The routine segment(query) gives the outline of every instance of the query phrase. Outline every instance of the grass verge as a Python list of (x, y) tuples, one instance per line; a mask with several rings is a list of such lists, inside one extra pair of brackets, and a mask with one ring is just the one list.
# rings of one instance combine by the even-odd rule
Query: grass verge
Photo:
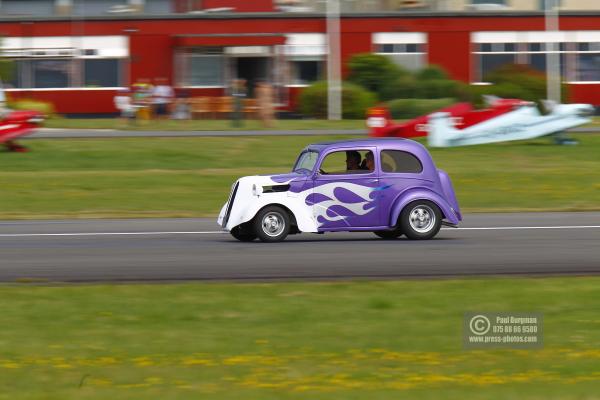
[[(119, 285), (48, 287), (2, 286), (0, 295), (3, 311), (0, 315), (0, 399), (50, 399), (81, 398), (175, 399), (186, 398), (221, 399), (398, 399), (473, 399), (592, 399), (598, 396), (600, 330), (597, 310), (600, 306), (599, 277), (575, 278), (493, 279), (331, 283)], [(462, 318), (465, 311), (535, 311), (544, 313), (544, 349), (533, 350), (489, 350), (467, 351), (462, 349)]]
[(83, 119), (53, 118), (46, 121), (44, 126), (48, 128), (63, 129), (109, 129), (155, 131), (223, 131), (254, 130), (306, 130), (349, 129), (366, 129), (365, 120), (345, 120), (339, 121), (317, 120), (276, 120), (271, 127), (265, 127), (259, 120), (246, 120), (241, 127), (234, 127), (230, 120), (198, 120), (182, 121), (166, 120), (140, 121), (134, 124), (125, 124), (115, 119), (104, 118), (100, 119)]
[[(32, 140), (26, 143), (32, 148), (30, 153), (0, 153), (0, 219), (23, 218), (101, 217), (185, 217), (214, 216), (226, 200), (232, 183), (240, 176), (289, 171), (301, 149), (310, 143), (344, 137), (263, 136), (231, 138), (156, 138)], [(600, 134), (581, 134), (575, 135), (582, 143), (578, 146), (555, 146), (547, 139), (532, 141), (432, 150), (432, 154), (439, 168), (446, 170), (452, 178), (463, 211), (499, 211), (600, 210), (600, 183), (596, 175), (600, 167)]]
[[(195, 131), (248, 130), (311, 130), (344, 129), (366, 129), (365, 120), (349, 120), (335, 121), (306, 119), (308, 120), (278, 120), (270, 127), (266, 127), (258, 120), (246, 120), (242, 127), (234, 127), (230, 120), (198, 120), (184, 121), (162, 120), (147, 122), (139, 122), (135, 124), (123, 124), (116, 119), (104, 118), (88, 119), (62, 118), (58, 117), (47, 120), (44, 125), (48, 128), (63, 129), (107, 129), (157, 131)], [(600, 126), (600, 117), (594, 117), (592, 123), (585, 127), (595, 127)]]

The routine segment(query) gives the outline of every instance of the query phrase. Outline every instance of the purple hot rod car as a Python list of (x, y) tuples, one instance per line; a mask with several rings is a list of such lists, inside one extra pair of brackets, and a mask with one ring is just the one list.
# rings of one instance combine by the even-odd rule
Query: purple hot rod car
[(241, 177), (232, 187), (229, 199), (222, 209), (217, 222), (238, 240), (251, 241), (257, 238), (266, 242), (282, 241), (289, 234), (304, 232), (319, 233), (341, 231), (371, 231), (381, 238), (392, 239), (404, 235), (410, 239), (431, 239), (438, 233), (442, 225), (456, 226), (462, 219), (450, 178), (444, 171), (437, 169), (426, 147), (414, 141), (394, 138), (349, 140), (314, 144), (306, 147), (298, 158), (291, 173), (276, 175)]

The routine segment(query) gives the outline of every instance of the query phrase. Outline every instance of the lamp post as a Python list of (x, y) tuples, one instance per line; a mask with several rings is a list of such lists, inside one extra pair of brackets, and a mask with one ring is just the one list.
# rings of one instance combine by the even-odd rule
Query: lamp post
[(341, 79), (341, 70), (340, 15), (340, 5), (339, 0), (327, 0), (327, 6), (327, 70), (328, 92), (328, 120), (340, 120), (342, 117), (342, 109), (341, 94), (342, 90)]
[(547, 81), (547, 99), (557, 103), (561, 103), (561, 71), (558, 38), (552, 38), (559, 32), (559, 19), (558, 0), (544, 0), (545, 10), (545, 26), (546, 32), (554, 33), (555, 35), (549, 34), (546, 44), (546, 59)]

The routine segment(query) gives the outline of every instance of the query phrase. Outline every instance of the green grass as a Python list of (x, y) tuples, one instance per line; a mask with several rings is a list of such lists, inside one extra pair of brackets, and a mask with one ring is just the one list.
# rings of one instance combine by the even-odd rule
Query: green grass
[(237, 130), (279, 130), (352, 129), (366, 129), (365, 120), (346, 120), (338, 121), (316, 120), (312, 119), (306, 120), (280, 120), (274, 121), (273, 127), (265, 127), (259, 120), (245, 120), (242, 127), (233, 127), (231, 121), (227, 120), (200, 120), (182, 121), (164, 120), (145, 122), (141, 121), (135, 124), (124, 124), (116, 119), (79, 119), (53, 118), (46, 121), (44, 126), (48, 128), (75, 129), (102, 129), (176, 131)]
[[(266, 137), (229, 138), (161, 138), (32, 140), (27, 142), (32, 152), (15, 154), (0, 152), (0, 218), (119, 217), (177, 217), (214, 216), (226, 200), (232, 183), (239, 176), (289, 171), (299, 151), (309, 143), (332, 139), (332, 137)], [(600, 167), (600, 134), (576, 135), (581, 142), (580, 146), (555, 146), (547, 138), (534, 141), (432, 150), (432, 154), (439, 168), (446, 170), (452, 178), (463, 211), (572, 210), (600, 210), (600, 182), (598, 178)]]
[[(104, 118), (89, 119), (61, 118), (50, 118), (44, 124), (46, 128), (75, 129), (109, 129), (132, 130), (198, 131), (215, 130), (294, 130), (361, 129), (366, 129), (365, 120), (349, 120), (335, 121), (308, 119), (304, 120), (277, 120), (272, 127), (267, 128), (258, 120), (245, 120), (243, 127), (233, 127), (230, 120), (202, 120), (180, 121), (166, 120), (146, 122), (139, 122), (135, 124), (124, 124), (116, 119)], [(589, 126), (600, 126), (600, 117), (595, 117)]]
[[(0, 288), (0, 388), (0, 399), (126, 398), (131, 399), (382, 399), (599, 399), (600, 358), (599, 277), (575, 278), (436, 280), (421, 281), (330, 283), (121, 285), (49, 287), (4, 286)], [(535, 350), (488, 350), (468, 351), (462, 349), (462, 318), (465, 311), (528, 311), (544, 313), (544, 348)]]

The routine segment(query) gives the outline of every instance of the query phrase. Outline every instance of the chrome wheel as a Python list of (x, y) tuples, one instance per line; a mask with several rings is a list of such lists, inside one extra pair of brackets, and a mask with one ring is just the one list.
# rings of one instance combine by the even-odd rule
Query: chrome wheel
[(279, 242), (284, 240), (289, 233), (292, 226), (292, 224), (289, 213), (281, 207), (274, 205), (268, 206), (259, 211), (253, 220), (253, 233), (263, 242)]
[(420, 204), (411, 210), (409, 217), (409, 223), (411, 227), (415, 231), (419, 233), (428, 233), (435, 226), (436, 222), (436, 216), (432, 208), (424, 204)]
[(409, 240), (425, 240), (432, 239), (439, 232), (442, 223), (443, 215), (438, 206), (430, 200), (417, 200), (407, 205), (401, 213), (399, 220), (399, 227)]
[(283, 216), (278, 212), (271, 211), (267, 213), (263, 216), (261, 224), (263, 232), (270, 237), (276, 237), (280, 235), (285, 230), (286, 226), (285, 220)]

